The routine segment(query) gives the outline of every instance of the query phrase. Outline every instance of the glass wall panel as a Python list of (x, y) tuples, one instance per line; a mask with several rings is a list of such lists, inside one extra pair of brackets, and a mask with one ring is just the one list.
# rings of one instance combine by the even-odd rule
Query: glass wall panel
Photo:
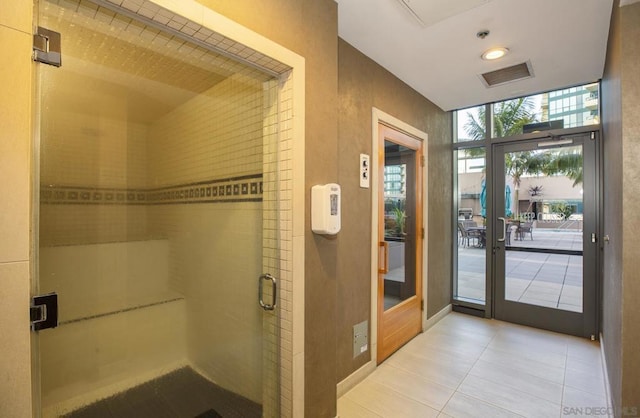
[(487, 203), (486, 194), (486, 153), (484, 147), (480, 147), (456, 151), (458, 168), (457, 175), (457, 211), (455, 215), (457, 219), (457, 274), (454, 289), (454, 298), (484, 304), (485, 300), (486, 242), (486, 207)]
[[(40, 25), (61, 33), (64, 40), (63, 67), (38, 66), (41, 89), (39, 138), (38, 285), (40, 293), (58, 292), (59, 326), (37, 334), (42, 417), (77, 416), (278, 416), (278, 369), (277, 308), (266, 312), (258, 303), (259, 277), (268, 272), (278, 276), (277, 210), (275, 172), (279, 168), (274, 149), (277, 133), (270, 120), (277, 119), (277, 80), (251, 67), (188, 42), (181, 37), (85, 0), (39, 1)], [(268, 290), (276, 288), (265, 282), (264, 299), (271, 302)], [(204, 29), (189, 21), (193, 31)]]
[(473, 141), (485, 139), (485, 105), (459, 110), (455, 112), (456, 120), (456, 131), (454, 135), (454, 140), (457, 142)]
[[(599, 123), (599, 102), (598, 98), (599, 86), (598, 82), (586, 85), (578, 86), (550, 92), (499, 102), (493, 104), (493, 130), (492, 137), (505, 137), (544, 130), (580, 127)], [(473, 128), (477, 130), (484, 129), (483, 118), (477, 122), (482, 126)], [(471, 127), (466, 127), (469, 136)]]

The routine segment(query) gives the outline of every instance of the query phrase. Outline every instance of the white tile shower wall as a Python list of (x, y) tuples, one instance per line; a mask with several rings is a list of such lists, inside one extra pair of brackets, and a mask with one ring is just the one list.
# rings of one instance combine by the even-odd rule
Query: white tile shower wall
[(182, 299), (175, 301), (98, 318), (88, 321), (73, 323), (40, 333), (40, 344), (48, 348), (40, 351), (42, 369), (47, 371), (41, 378), (43, 414), (44, 418), (61, 416), (82, 406), (123, 391), (186, 365), (185, 328), (185, 303)]
[(43, 408), (54, 416), (64, 410), (69, 410), (141, 382), (142, 377), (149, 379), (186, 363), (185, 322), (185, 305), (183, 296), (168, 289), (168, 263), (169, 243), (165, 240), (49, 247), (40, 249), (40, 287), (42, 292), (56, 291), (59, 295), (60, 327), (40, 333)]
[[(291, 261), (292, 251), (292, 207), (291, 194), (293, 161), (291, 153), (292, 147), (292, 80), (290, 73), (282, 77), (281, 82), (272, 92), (279, 102), (276, 107), (271, 100), (265, 104), (265, 110), (271, 114), (267, 119), (262, 117), (262, 102), (257, 105), (259, 117), (257, 131), (271, 136), (269, 140), (276, 139), (280, 147), (280, 176), (270, 178), (273, 187), (269, 186), (271, 193), (266, 199), (270, 202), (265, 205), (266, 218), (270, 231), (266, 233), (263, 269), (283, 267), (279, 274), (280, 295), (279, 326), (272, 326), (267, 320), (266, 329), (273, 335), (271, 341), (281, 341), (282, 347), (280, 353), (281, 383), (280, 387), (281, 405), (281, 416), (292, 416), (293, 391), (292, 350), (292, 328), (293, 330)], [(223, 173), (228, 172), (240, 173), (247, 169), (252, 170), (257, 164), (259, 172), (263, 167), (266, 172), (278, 171), (278, 166), (274, 160), (234, 161), (233, 157), (238, 150), (233, 148), (238, 136), (244, 138), (248, 137), (257, 138), (261, 143), (261, 136), (252, 131), (245, 131), (238, 124), (238, 129), (231, 133), (237, 136), (220, 155), (226, 154), (220, 161), (222, 167), (227, 160), (227, 170), (219, 170)], [(148, 229), (152, 236), (163, 236), (167, 231), (176, 230), (157, 220), (163, 217), (157, 215), (160, 211), (167, 212), (175, 211), (177, 205), (161, 207), (141, 207), (140, 213), (149, 212), (155, 213), (152, 227)], [(285, 66), (247, 48), (236, 49), (237, 43), (233, 49), (250, 60), (270, 66), (278, 72), (286, 70)], [(172, 13), (156, 7), (146, 0), (138, 12), (153, 19), (167, 17), (167, 23), (174, 21)], [(222, 44), (229, 41), (208, 29), (201, 27), (192, 35), (198, 39), (212, 42), (219, 37)], [(185, 290), (187, 286), (176, 266), (171, 266), (170, 288), (174, 289)], [(188, 174), (183, 174), (183, 179), (189, 179), (193, 173), (198, 175), (214, 173), (218, 167), (197, 167)], [(57, 243), (72, 243), (74, 234), (63, 228), (57, 228), (56, 232), (64, 236), (66, 241)], [(155, 186), (163, 183), (169, 178), (160, 176), (148, 179), (147, 186)], [(99, 229), (92, 235), (101, 239), (107, 235), (111, 241), (116, 234)], [(266, 358), (272, 360), (279, 351), (274, 343), (265, 354)], [(172, 139), (178, 146), (178, 155), (185, 145), (182, 141), (185, 135), (178, 135)], [(157, 170), (141, 165), (137, 168), (151, 174), (163, 174)], [(149, 137), (148, 144), (152, 151), (163, 148)], [(192, 29), (189, 22), (178, 28), (174, 28), (184, 32)], [(59, 212), (65, 212), (69, 221), (73, 219), (73, 211), (64, 211), (61, 207)], [(279, 255), (277, 249), (278, 233), (283, 250)], [(278, 385), (278, 377), (269, 380), (272, 388)], [(204, 118), (214, 118), (213, 112), (203, 112)], [(162, 151), (166, 155), (176, 152), (175, 148)], [(230, 109), (229, 103), (219, 104), (222, 109)], [(262, 100), (262, 86), (258, 86), (256, 90)], [(211, 159), (204, 158), (204, 163), (213, 166)], [(279, 193), (280, 207), (274, 203)], [(278, 390), (269, 392), (266, 396), (272, 396)], [(258, 151), (255, 156), (262, 156), (262, 151)], [(247, 112), (243, 112), (242, 120), (246, 118)], [(277, 211), (280, 221), (273, 215)], [(135, 220), (129, 223), (133, 225), (139, 224)], [(183, 164), (189, 164), (188, 160), (182, 160)], [(111, 209), (105, 209), (103, 213), (108, 213)], [(196, 158), (202, 155), (194, 153)], [(133, 217), (126, 217), (130, 222)], [(274, 156), (274, 151), (268, 155)], [(278, 111), (277, 117), (273, 112)], [(172, 179), (170, 184), (175, 184)]]
[(168, 240), (151, 240), (144, 241), (101, 244), (46, 247), (40, 248), (40, 291), (44, 293), (56, 291), (60, 297), (59, 322), (64, 322), (92, 316), (108, 312), (115, 312), (125, 309), (163, 300), (172, 299), (180, 296), (169, 291), (168, 282), (168, 267), (169, 245)]
[(247, 74), (238, 73), (233, 75), (202, 94), (180, 106), (151, 125), (149, 136), (148, 152), (149, 158), (149, 187), (157, 187), (178, 184), (185, 184), (204, 180), (229, 178), (244, 175), (260, 173), (262, 169), (262, 86), (260, 81), (250, 75), (255, 71), (247, 69)]
[(257, 298), (258, 277), (261, 271), (261, 256), (262, 234), (261, 205), (258, 201), (229, 203), (157, 206), (151, 209), (159, 224), (166, 225), (170, 248), (171, 285), (183, 292), (187, 302), (187, 324), (188, 358), (194, 368), (220, 386), (260, 403), (262, 394), (261, 390), (262, 314)]
[[(48, 111), (42, 113), (40, 159), (41, 163), (40, 178), (41, 191), (51, 186), (78, 186), (87, 188), (91, 192), (93, 188), (137, 189), (146, 187), (146, 164), (147, 128), (144, 124), (133, 122), (123, 112), (119, 121), (115, 115), (126, 110), (126, 94), (120, 90), (117, 94), (105, 84), (93, 85), (92, 95), (107, 97), (100, 106), (78, 106), (78, 91), (84, 91), (81, 86), (69, 87), (63, 72), (48, 71), (44, 73), (44, 81), (57, 87), (43, 99)], [(146, 227), (146, 211), (142, 207), (105, 205), (42, 205), (40, 211), (40, 246), (98, 243), (148, 239), (150, 234)]]
[[(47, 111), (42, 113), (41, 161), (41, 184), (63, 186), (89, 186), (105, 188), (143, 188), (146, 184), (146, 164), (147, 128), (145, 124), (132, 122), (128, 113), (125, 90), (114, 94), (113, 87), (107, 83), (91, 86), (91, 94), (101, 98), (101, 108), (93, 107), (87, 108), (77, 103), (95, 103), (95, 100), (79, 97), (77, 90), (83, 91), (82, 86), (64, 87), (71, 82), (62, 80), (64, 72), (46, 73), (44, 82), (56, 86), (56, 94), (50, 99), (45, 95)], [(72, 90), (74, 94), (64, 94)]]
[[(197, 370), (221, 386), (262, 404), (262, 313), (257, 300), (257, 287), (262, 265), (262, 202), (248, 202), (166, 205), (148, 206), (153, 230), (170, 241), (170, 288), (185, 294), (187, 305), (187, 335), (189, 360)], [(263, 88), (261, 78), (254, 77), (255, 70), (248, 69), (244, 72), (233, 75), (197, 97), (186, 102), (151, 125), (148, 145), (149, 171), (150, 188), (263, 173)]]
[(139, 241), (156, 238), (159, 236), (149, 229), (146, 207), (133, 205), (91, 205), (47, 204), (40, 206), (40, 220), (39, 243), (42, 248), (50, 246), (67, 245), (76, 245), (133, 241)]
[[(271, 179), (278, 179), (273, 188), (269, 187), (270, 194), (264, 197), (265, 217), (275, 224), (266, 234), (271, 238), (275, 233), (278, 239), (265, 242), (263, 246), (270, 256), (266, 258), (268, 267), (277, 268), (279, 279), (279, 325), (274, 331), (271, 341), (279, 341), (280, 385), (280, 417), (293, 417), (293, 384), (294, 380), (293, 369), (293, 320), (302, 320), (293, 316), (293, 209), (293, 156), (292, 152), (293, 140), (293, 103), (292, 99), (293, 79), (293, 71), (281, 76), (277, 90), (271, 90), (273, 95), (277, 95), (277, 115), (272, 125), (265, 123), (265, 128), (269, 133), (269, 150), (277, 149), (277, 158), (278, 164), (266, 163), (264, 170), (270, 173)], [(274, 217), (270, 211), (276, 211), (278, 216)], [(279, 242), (280, 248), (273, 246)], [(277, 137), (277, 141), (270, 140)], [(272, 383), (277, 384), (277, 379)], [(272, 192), (278, 191), (277, 195)]]
[[(121, 6), (130, 11), (145, 17), (179, 32), (187, 36), (192, 37), (215, 49), (238, 57), (274, 73), (281, 74), (287, 71), (289, 66), (223, 35), (201, 25), (202, 12), (203, 6), (192, 3), (182, 2), (174, 2), (177, 4), (171, 4), (172, 8), (185, 16), (198, 16), (198, 22), (190, 21), (184, 17), (159, 6), (152, 0), (106, 0), (117, 6)], [(232, 61), (229, 65), (242, 65)]]
[[(278, 215), (277, 210), (277, 200), (274, 200), (274, 192), (278, 190), (278, 156), (279, 127), (277, 122), (279, 106), (279, 80), (272, 80), (263, 84), (264, 105), (263, 110), (263, 191), (262, 220), (263, 229), (262, 240), (262, 274), (268, 273), (274, 276), (278, 286), (282, 287), (280, 264), (278, 257), (279, 251), (277, 224)], [(280, 410), (280, 366), (279, 361), (281, 332), (279, 332), (281, 307), (282, 303), (277, 301), (277, 309), (270, 311), (263, 311), (262, 316), (262, 337), (263, 341), (262, 356), (262, 403), (265, 416), (283, 416)], [(269, 301), (273, 294), (273, 289), (265, 284), (264, 298)]]

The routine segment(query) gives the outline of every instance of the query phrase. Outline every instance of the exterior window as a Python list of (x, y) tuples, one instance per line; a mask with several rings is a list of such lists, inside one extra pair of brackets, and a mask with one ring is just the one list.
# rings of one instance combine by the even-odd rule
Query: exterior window
[(454, 141), (459, 142), (476, 141), (486, 139), (485, 122), (485, 105), (460, 110), (455, 112), (456, 120), (456, 132), (454, 135)]
[(484, 147), (460, 150), (455, 153), (458, 167), (457, 182), (456, 205), (457, 209), (454, 217), (456, 224), (457, 245), (455, 249), (457, 262), (455, 267), (456, 277), (454, 284), (454, 298), (477, 304), (485, 304), (485, 288), (486, 252), (478, 235), (469, 231), (484, 225), (486, 217), (486, 184), (485, 179), (486, 167), (486, 155)]
[[(598, 82), (586, 85), (499, 102), (493, 104), (493, 130), (492, 137), (497, 138), (512, 136), (539, 130), (580, 127), (599, 123), (599, 111)], [(463, 136), (459, 132), (458, 137)]]
[[(492, 167), (494, 155), (487, 152), (500, 139), (544, 130), (580, 127), (599, 124), (599, 82), (543, 93), (454, 111), (453, 136), (454, 183), (457, 191), (454, 195), (453, 232), (458, 239), (454, 249), (454, 266), (453, 299), (477, 307), (486, 304), (486, 248), (481, 231), (485, 227), (487, 210), (486, 203), (487, 167)], [(561, 206), (572, 213), (572, 220), (578, 220), (582, 212), (581, 201), (574, 195), (557, 197), (549, 196), (539, 202), (541, 214), (551, 213)], [(385, 187), (385, 197), (394, 198), (389, 172), (389, 185)], [(523, 182), (530, 181), (529, 176), (525, 173)], [(551, 181), (559, 181), (557, 176), (550, 176)], [(480, 233), (480, 237), (469, 233), (470, 231)], [(393, 182), (395, 188), (400, 187), (400, 183)]]

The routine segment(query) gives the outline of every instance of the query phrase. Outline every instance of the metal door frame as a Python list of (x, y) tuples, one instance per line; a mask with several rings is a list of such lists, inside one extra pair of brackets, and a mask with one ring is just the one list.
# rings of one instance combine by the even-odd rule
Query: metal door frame
[[(491, 317), (530, 326), (595, 339), (598, 334), (599, 262), (599, 243), (601, 219), (600, 176), (600, 144), (598, 132), (593, 131), (557, 137), (551, 136), (544, 138), (496, 143), (491, 146), (492, 161), (491, 166), (492, 181), (488, 191), (490, 202), (487, 215), (490, 220), (487, 233), (488, 240), (487, 251), (491, 251), (491, 275), (488, 280), (487, 293), (491, 293)], [(572, 139), (572, 145), (582, 145), (584, 166), (583, 193), (583, 205), (588, 216), (583, 227), (583, 312), (579, 313), (504, 300), (505, 289), (504, 272), (504, 244), (497, 240), (499, 234), (502, 230), (502, 226), (496, 217), (498, 208), (504, 208), (504, 196), (500, 193), (493, 193), (497, 190), (504, 190), (504, 153), (537, 148), (536, 144), (542, 141), (567, 141)], [(596, 242), (591, 241), (591, 233), (596, 234)]]

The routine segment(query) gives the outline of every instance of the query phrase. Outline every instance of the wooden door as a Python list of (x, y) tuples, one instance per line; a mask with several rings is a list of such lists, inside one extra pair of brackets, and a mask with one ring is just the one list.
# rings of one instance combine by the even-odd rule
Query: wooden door
[(423, 213), (423, 143), (416, 138), (385, 125), (379, 123), (378, 166), (379, 191), (378, 196), (378, 296), (377, 300), (378, 322), (377, 357), (378, 364), (419, 333), (422, 327), (422, 289)]

